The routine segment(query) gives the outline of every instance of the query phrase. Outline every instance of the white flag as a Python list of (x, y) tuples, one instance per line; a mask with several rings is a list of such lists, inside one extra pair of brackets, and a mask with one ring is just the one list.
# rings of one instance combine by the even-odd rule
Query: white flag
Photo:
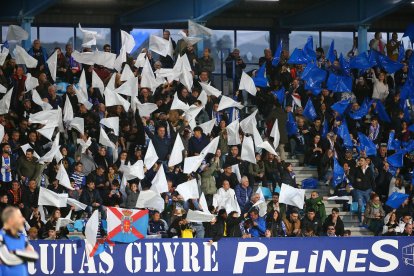
[(128, 64), (125, 64), (124, 69), (123, 67), (122, 73), (120, 79), (122, 81), (127, 81), (131, 79), (134, 79), (135, 77), (135, 76), (130, 67)]
[(200, 155), (196, 156), (186, 157), (184, 160), (184, 167), (183, 171), (185, 174), (189, 174), (195, 171), (199, 168), (201, 164), (204, 159), (204, 156)]
[(9, 111), (11, 100), (12, 93), (13, 89), (13, 86), (3, 97), (0, 101), (0, 115), (7, 114)]
[(257, 124), (256, 115), (258, 111), (257, 108), (253, 113), (241, 121), (240, 122), (240, 126), (243, 132), (248, 134), (252, 134), (254, 133), (254, 129), (257, 129)]
[(88, 220), (85, 226), (85, 242), (89, 250), (88, 255), (90, 257), (94, 257), (89, 255), (95, 246), (97, 240), (97, 236), (99, 227), (99, 210), (95, 210), (91, 216)]
[(74, 210), (76, 211), (85, 210), (87, 206), (87, 205), (84, 204), (72, 198), (67, 198), (67, 204), (74, 207), (75, 208)]
[(86, 30), (81, 27), (80, 22), (78, 25), (79, 30), (83, 33), (83, 40), (82, 47), (89, 48), (93, 45), (96, 45), (96, 38), (98, 33), (95, 31)]
[(280, 141), (280, 134), (278, 126), (278, 119), (276, 119), (274, 123), (271, 131), (270, 136), (274, 138), (274, 140), (273, 144), (276, 150), (279, 145)]
[(241, 157), (242, 160), (247, 161), (251, 163), (256, 164), (255, 151), (254, 146), (253, 139), (250, 137), (245, 136), (243, 140), (242, 146)]
[(254, 96), (256, 96), (257, 90), (253, 80), (250, 76), (243, 71), (242, 74), (240, 81), (239, 90), (244, 90), (248, 92), (250, 94)]
[[(74, 117), (70, 122), (70, 127), (75, 129), (79, 131), (83, 136), (84, 132), (84, 118), (78, 117)], [(68, 99), (67, 101), (69, 101)]]
[(101, 119), (100, 124), (101, 124), (109, 128), (114, 130), (114, 134), (117, 136), (119, 136), (119, 117), (107, 117), (109, 118), (105, 118)]
[(27, 68), (36, 68), (38, 63), (38, 61), (27, 53), (21, 46), (17, 45), (14, 51), (16, 64), (22, 64), (26, 65)]
[(53, 80), (54, 81), (56, 82), (57, 64), (57, 50), (55, 50), (51, 56), (48, 59), (46, 63), (47, 63), (51, 76)]
[(190, 222), (198, 222), (196, 223), (208, 222), (212, 221), (215, 217), (215, 215), (196, 210), (196, 211), (189, 209), (187, 213), (187, 215), (186, 220)]
[(241, 109), (244, 107), (241, 103), (237, 102), (230, 98), (226, 96), (222, 95), (219, 104), (218, 111), (224, 110), (224, 109), (232, 107), (237, 107), (235, 108)]
[(163, 166), (161, 163), (156, 174), (154, 178), (151, 183), (152, 183), (151, 187), (150, 189), (160, 194), (167, 192), (168, 192), (168, 185), (166, 177)]
[(43, 136), (47, 138), (50, 142), (51, 141), (56, 127), (54, 126), (48, 127), (47, 125), (43, 127), (43, 128), (35, 130)]
[(56, 179), (59, 180), (59, 184), (65, 187), (70, 190), (74, 190), (75, 189), (71, 186), (69, 177), (63, 164), (62, 162), (59, 167), (58, 174), (57, 172)]
[(214, 118), (211, 120), (206, 122), (199, 125), (198, 126), (202, 128), (204, 134), (209, 135), (210, 135), (215, 125), (216, 119)]
[(99, 89), (100, 92), (103, 97), (104, 94), (104, 89), (105, 89), (103, 81), (101, 79), (93, 69), (92, 72), (92, 87)]
[(203, 35), (210, 36), (213, 34), (213, 30), (197, 23), (191, 20), (188, 20), (188, 28), (189, 36), (201, 36)]
[(128, 32), (121, 30), (121, 43), (122, 47), (126, 47), (125, 48), (126, 53), (131, 53), (133, 49), (134, 49), (136, 44), (133, 36), (128, 33)]
[(99, 142), (101, 145), (109, 147), (113, 149), (117, 148), (116, 147), (116, 145), (111, 141), (106, 133), (102, 127), (100, 127), (100, 131)]
[(139, 112), (140, 117), (149, 117), (152, 113), (158, 109), (158, 107), (156, 104), (152, 103), (146, 103), (142, 104), (138, 99), (139, 98), (134, 98), (134, 101), (136, 101), (136, 105), (137, 109)]
[(298, 207), (299, 209), (303, 209), (304, 203), (305, 194), (305, 190), (303, 189), (298, 189), (290, 186), (286, 184), (282, 183), (281, 189), (280, 192), (279, 202)]
[(145, 166), (147, 169), (151, 169), (156, 162), (157, 162), (159, 158), (153, 145), (152, 140), (150, 140), (146, 153), (144, 158), (144, 162)]
[(177, 186), (176, 190), (184, 199), (186, 201), (189, 199), (198, 199), (199, 197), (198, 185), (196, 180), (195, 179), (191, 179), (193, 180), (188, 181)]
[(8, 41), (18, 41), (27, 40), (29, 36), (28, 32), (21, 27), (22, 26), (14, 25), (9, 25), (8, 28), (6, 39)]
[(159, 54), (160, 55), (164, 57), (168, 56), (169, 55), (171, 56), (170, 42), (169, 40), (165, 40), (164, 38), (153, 35), (151, 35), (149, 41), (149, 50)]
[(190, 106), (189, 108), (188, 104), (187, 104), (180, 100), (176, 92), (174, 96), (173, 101), (171, 105), (170, 110), (181, 110), (185, 111), (189, 110)]
[(182, 141), (180, 134), (177, 134), (176, 137), (173, 148), (171, 152), (169, 161), (168, 162), (168, 167), (172, 167), (182, 162), (183, 160), (183, 151), (185, 148)]
[(49, 206), (54, 206), (60, 208), (66, 207), (67, 203), (68, 194), (58, 194), (48, 189), (41, 187), (39, 187), (39, 192), (38, 205)]
[(238, 145), (241, 143), (239, 131), (239, 120), (237, 119), (231, 123), (226, 127), (227, 133), (228, 146), (229, 145)]
[(35, 88), (39, 85), (38, 79), (34, 77), (29, 73), (28, 72), (26, 76), (25, 85), (26, 91), (29, 91)]
[(163, 198), (158, 193), (151, 190), (144, 190), (146, 191), (141, 191), (138, 197), (137, 203), (136, 204), (136, 208), (145, 208), (154, 209), (160, 212), (163, 212), (165, 203)]
[(206, 95), (218, 97), (223, 93), (217, 89), (209, 84), (206, 84), (202, 82), (199, 82), (199, 83), (204, 91), (208, 94)]

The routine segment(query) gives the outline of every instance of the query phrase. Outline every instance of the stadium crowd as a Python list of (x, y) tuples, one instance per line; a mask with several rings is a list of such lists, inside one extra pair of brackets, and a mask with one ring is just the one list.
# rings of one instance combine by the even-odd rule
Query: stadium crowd
[[(161, 194), (164, 204), (163, 210), (152, 210), (147, 234), (162, 237), (207, 237), (214, 241), (224, 237), (274, 237), (349, 236), (337, 208), (333, 208), (331, 214), (327, 214), (322, 197), (315, 191), (306, 199), (303, 209), (278, 202), (281, 183), (300, 189), (301, 184), (296, 181), (294, 165), (286, 161), (288, 157), (298, 159), (301, 166), (317, 168), (319, 185), (331, 185), (332, 195), (343, 196), (351, 195), (358, 204), (358, 214), (361, 227), (367, 227), (377, 235), (399, 235), (412, 236), (412, 217), (414, 213), (412, 176), (414, 163), (413, 150), (402, 151), (402, 163), (388, 162), (388, 158), (413, 144), (413, 112), (409, 90), (414, 88), (414, 63), (411, 49), (402, 51), (396, 33), (388, 43), (381, 40), (381, 33), (376, 33), (375, 38), (369, 43), (371, 52), (402, 64), (396, 72), (386, 72), (387, 67), (376, 65), (363, 69), (345, 65), (358, 56), (356, 44), (345, 57), (334, 54), (334, 60), (330, 60), (321, 47), (316, 49), (314, 63), (294, 62), (284, 49), (276, 62), (271, 50), (266, 48), (258, 66), (265, 69), (266, 85), (257, 85), (257, 96), (237, 89), (246, 66), (237, 48), (233, 50), (225, 61), (228, 90), (222, 93), (245, 105), (241, 110), (235, 106), (218, 111), (220, 98), (210, 95), (205, 99), (201, 98), (202, 84), (216, 86), (212, 81), (214, 62), (207, 47), (199, 58), (196, 46), (181, 39), (173, 44), (175, 54), (156, 57), (147, 49), (142, 50), (155, 73), (162, 68), (173, 68), (177, 59), (185, 54), (188, 58), (194, 80), (192, 88), (176, 81), (166, 82), (155, 89), (139, 86), (138, 99), (141, 104), (154, 103), (158, 108), (148, 116), (140, 115), (141, 108), (125, 110), (121, 104), (106, 107), (104, 95), (92, 82), (95, 72), (106, 86), (115, 74), (115, 88), (122, 86), (121, 73), (101, 65), (79, 64), (72, 55), (74, 46), (68, 44), (65, 49), (57, 48), (57, 80), (53, 81), (46, 62), (49, 56), (39, 40), (33, 40), (33, 46), (26, 51), (38, 61), (37, 68), (26, 68), (9, 55), (0, 69), (0, 84), (12, 92), (9, 112), (0, 116), (0, 121), (4, 128), (4, 135), (1, 146), (0, 197), (1, 210), (10, 205), (18, 207), (26, 219), (28, 239), (65, 239), (71, 230), (68, 226), (56, 228), (58, 219), (70, 213), (71, 219), (85, 221), (96, 208), (100, 211), (102, 221), (107, 217), (105, 207), (113, 206), (131, 209), (136, 207), (140, 192), (150, 189), (153, 180), (161, 166), (165, 171), (169, 191)], [(49, 151), (53, 142), (38, 131), (45, 125), (30, 122), (31, 115), (43, 110), (44, 106), (25, 85), (28, 75), (39, 79), (36, 90), (43, 103), (47, 103), (54, 109), (64, 109), (67, 101), (71, 104), (75, 117), (84, 118), (84, 134), (74, 127), (66, 125), (60, 136), (61, 162), (68, 173), (73, 190), (67, 189), (56, 180), (60, 164), (54, 161), (43, 164), (38, 160)], [(264, 140), (273, 143), (271, 132), (276, 119), (280, 136), (277, 156), (256, 146), (255, 164), (242, 158), (241, 147), (243, 140), (253, 135), (240, 132), (239, 143), (228, 143), (228, 125), (235, 121), (245, 119), (256, 110), (257, 129)], [(211, 222), (197, 223), (186, 220), (188, 210), (201, 210), (201, 203), (196, 199), (185, 200), (176, 190), (177, 185), (196, 178), (200, 192), (204, 194), (210, 212), (217, 215)], [(188, 175), (183, 172), (184, 162), (169, 167), (168, 163), (177, 136), (181, 137), (185, 149), (181, 152), (185, 158), (198, 156), (214, 137), (220, 137), (215, 154), (209, 153), (197, 169)], [(87, 206), (84, 211), (71, 206), (60, 208), (38, 205), (40, 186), (59, 194), (64, 193)], [(123, 186), (125, 167), (144, 159), (151, 140), (159, 159), (152, 167), (144, 168), (144, 179), (132, 178)], [(196, 126), (215, 119), (212, 131), (206, 134), (200, 126), (192, 127), (181, 109), (170, 109), (175, 96), (185, 104), (203, 107), (195, 118)], [(312, 65), (325, 72), (325, 78), (317, 89), (302, 77)], [(347, 91), (332, 89), (328, 84), (328, 75), (352, 78), (351, 90)], [(85, 72), (90, 109), (79, 99), (77, 83)], [(400, 207), (392, 208), (385, 203), (393, 192), (409, 195)], [(256, 203), (262, 199), (258, 187), (268, 188), (272, 193), (264, 213)], [(140, 79), (143, 69), (135, 66), (136, 58), (129, 55), (123, 66), (129, 65), (134, 75)], [(103, 118), (119, 117), (119, 125), (113, 129), (99, 124)], [(116, 149), (100, 144), (101, 129), (105, 130), (110, 141), (116, 145)], [(228, 200), (235, 200), (241, 211), (226, 210)], [(247, 74), (257, 78), (261, 71), (255, 70)], [(170, 33), (164, 30), (163, 39), (170, 40)], [(106, 45), (101, 50), (111, 53), (111, 45)], [(348, 211), (352, 205), (345, 203), (342, 210)], [(102, 222), (100, 234), (105, 236), (105, 226)], [(68, 83), (64, 90), (57, 82)], [(92, 48), (84, 48), (82, 52), (91, 52)], [(134, 99), (120, 95), (132, 103)], [(53, 138), (60, 130), (54, 128)], [(337, 108), (345, 103), (346, 109)]]

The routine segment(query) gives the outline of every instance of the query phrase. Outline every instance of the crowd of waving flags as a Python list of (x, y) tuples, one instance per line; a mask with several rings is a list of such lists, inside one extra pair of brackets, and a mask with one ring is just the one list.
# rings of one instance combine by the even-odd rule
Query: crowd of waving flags
[[(125, 31), (121, 31), (121, 49), (119, 55), (97, 51), (80, 53), (74, 50), (73, 57), (77, 62), (90, 65), (97, 64), (115, 70), (121, 74), (122, 85), (115, 89), (115, 73), (105, 87), (97, 75), (92, 73), (92, 83), (104, 97), (106, 106), (122, 105), (126, 111), (131, 110), (147, 117), (158, 108), (152, 103), (141, 104), (138, 100), (138, 78), (133, 74), (129, 65), (121, 67), (136, 45), (133, 37)], [(295, 49), (288, 60), (288, 64), (307, 64), (302, 76), (308, 88), (317, 94), (324, 83), (334, 92), (347, 92), (352, 90), (352, 79), (349, 73), (350, 69), (364, 70), (377, 65), (391, 73), (402, 67), (401, 63), (392, 61), (387, 57), (373, 51), (362, 53), (349, 61), (340, 56), (340, 69), (336, 72), (328, 72), (316, 66), (316, 55), (313, 44), (313, 40), (310, 36), (302, 49)], [(55, 159), (59, 166), (57, 178), (64, 187), (71, 189), (67, 173), (63, 165), (59, 163), (62, 157), (59, 151), (60, 133), (72, 128), (84, 133), (84, 118), (74, 117), (73, 108), (67, 100), (63, 109), (52, 109), (50, 105), (40, 102), (36, 95), (37, 78), (28, 75), (25, 85), (27, 91), (32, 91), (33, 99), (41, 105), (42, 111), (30, 115), (28, 123), (37, 123), (45, 126), (37, 131), (51, 141), (51, 147), (45, 155), (39, 158), (39, 163), (47, 163)], [(100, 241), (96, 238), (99, 219), (97, 210), (93, 213), (85, 228), (85, 236), (90, 248), (90, 256), (101, 253), (114, 242), (131, 242), (145, 237), (148, 224), (148, 210), (132, 210), (108, 207), (108, 236)], [(280, 135), (277, 121), (274, 122), (271, 134), (274, 143), (263, 140), (257, 132), (256, 112), (242, 120), (237, 119), (227, 126), (229, 145), (241, 145), (241, 159), (256, 164), (255, 154), (256, 150), (265, 150), (275, 155), (279, 143)], [(154, 74), (147, 58), (141, 53), (136, 60), (135, 66), (142, 68), (141, 84), (153, 90), (167, 81), (179, 81), (190, 90), (193, 85), (190, 63), (186, 54), (177, 58), (174, 69), (161, 69)], [(208, 154), (214, 154), (218, 146), (219, 136), (212, 140), (198, 156), (183, 158), (184, 146), (178, 134), (172, 150), (174, 157), (169, 160), (169, 166), (184, 163), (184, 173), (191, 173), (197, 171)], [(149, 208), (162, 212), (164, 208), (164, 201), (159, 194), (168, 191), (167, 183), (163, 166), (159, 166), (150, 190), (141, 191), (135, 208)], [(120, 191), (124, 192), (127, 181), (135, 178), (144, 179), (144, 168), (151, 169), (159, 158), (151, 141), (144, 159), (132, 164), (125, 164)], [(40, 187), (38, 207), (44, 213), (43, 206), (51, 206), (60, 207), (73, 206), (77, 211), (86, 209), (86, 205), (63, 194), (57, 194), (47, 189)], [(255, 96), (259, 88), (269, 87), (266, 75), (266, 66), (261, 66), (252, 77), (244, 71), (238, 88)], [(100, 125), (99, 143), (113, 149), (114, 160), (118, 151), (116, 143), (109, 138), (108, 131), (112, 130), (115, 135), (119, 135), (119, 117), (101, 119)], [(230, 108), (244, 108), (241, 104), (210, 85), (202, 84), (204, 94), (220, 98), (218, 111)], [(282, 185), (280, 202), (303, 208), (304, 191), (286, 185)], [(189, 20), (189, 35), (182, 34), (183, 38), (192, 43), (197, 43), (204, 36), (211, 36), (212, 30)], [(151, 35), (149, 49), (163, 56), (172, 56), (172, 41)], [(204, 195), (199, 193), (198, 183), (194, 180), (190, 180), (177, 186), (177, 191), (186, 199), (203, 199)], [(171, 109), (178, 109), (183, 111), (192, 128), (196, 127), (194, 119), (202, 108), (189, 106), (175, 97)], [(75, 89), (78, 100), (89, 109), (93, 106), (88, 100), (86, 79), (84, 70)], [(17, 44), (14, 54), (17, 64), (23, 64), (29, 68), (37, 67), (37, 61)], [(409, 149), (401, 149), (394, 142), (387, 145), (397, 152), (387, 159), (393, 167), (402, 167), (404, 155)], [(90, 47), (96, 45), (96, 32), (84, 29), (79, 24), (79, 28), (83, 35), (82, 47)], [(366, 151), (368, 155), (376, 153), (375, 146), (369, 138), (358, 132), (359, 148)], [(28, 39), (25, 31), (17, 26), (11, 26), (7, 35), (8, 41)], [(0, 114), (9, 113), (12, 89), (0, 92), (6, 95), (0, 100)], [(345, 146), (353, 146), (345, 119), (338, 129), (338, 134), (344, 141)], [(55, 51), (46, 62), (52, 77), (56, 79), (57, 56)], [(304, 116), (312, 121), (317, 117), (317, 113), (310, 99), (304, 108)], [(293, 113), (289, 112), (287, 126), (288, 135), (295, 135), (298, 130)], [(343, 180), (344, 172), (335, 158), (334, 167), (334, 186)], [(349, 109), (350, 101), (344, 100), (333, 105), (332, 109), (342, 115)], [(354, 119), (361, 119), (368, 111), (373, 102), (366, 101), (359, 111), (352, 114)], [(381, 102), (377, 101), (375, 110), (382, 121), (389, 122), (389, 118)], [(194, 220), (211, 221), (206, 205), (201, 212), (191, 214)], [(280, 63), (283, 41), (279, 42), (271, 65), (276, 66)], [(282, 88), (274, 92), (275, 98), (283, 104), (287, 95)], [(78, 139), (83, 152), (91, 145), (90, 137), (88, 140)], [(334, 45), (332, 41), (327, 57), (330, 62), (335, 61)], [(208, 122), (200, 126), (207, 133), (211, 132), (214, 122)], [(8, 54), (8, 49), (4, 47), (0, 53), (0, 63)], [(329, 130), (327, 122), (323, 122), (324, 137)], [(241, 142), (239, 135), (240, 127), (245, 134)], [(4, 128), (0, 127), (0, 135), (4, 136)], [(30, 145), (26, 144), (21, 147), (26, 150)], [(238, 209), (229, 202), (233, 211)]]

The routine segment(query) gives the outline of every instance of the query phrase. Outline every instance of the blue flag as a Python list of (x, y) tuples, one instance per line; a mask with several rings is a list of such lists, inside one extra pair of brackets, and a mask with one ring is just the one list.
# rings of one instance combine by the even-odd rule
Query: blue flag
[(395, 139), (395, 131), (390, 131), (389, 136), (389, 138), (387, 144), (387, 150), (399, 150), (401, 146), (401, 142), (397, 139)]
[(404, 44), (401, 40), (400, 44), (399, 49), (398, 61), (398, 62), (402, 62), (404, 60), (405, 56), (405, 53)]
[(280, 62), (280, 58), (282, 50), (282, 40), (280, 40), (278, 47), (275, 52), (274, 57), (272, 61), (272, 66), (276, 67), (279, 63)]
[(324, 139), (327, 135), (329, 131), (329, 127), (328, 124), (327, 119), (324, 119), (323, 124), (322, 132), (322, 136)]
[(349, 130), (347, 126), (346, 120), (344, 119), (339, 127), (338, 127), (337, 131), (337, 135), (341, 137), (345, 146), (349, 148), (354, 146), (350, 135)]
[(408, 194), (399, 193), (397, 192), (393, 192), (388, 198), (387, 202), (386, 200), (386, 205), (394, 209), (398, 209), (409, 196)]
[(307, 81), (309, 82), (305, 82), (305, 87), (304, 85), (305, 90), (308, 90), (312, 92), (312, 94), (316, 96), (320, 94), (322, 90), (322, 82), (316, 81), (318, 82)]
[(327, 60), (331, 62), (332, 64), (335, 61), (336, 57), (334, 51), (334, 40), (332, 40), (332, 41), (329, 48), (327, 56)]
[(414, 24), (409, 24), (406, 29), (403, 35), (403, 37), (409, 37), (410, 40), (413, 44), (414, 40)]
[(344, 170), (342, 166), (339, 163), (336, 158), (334, 158), (334, 162), (333, 177), (333, 186), (335, 187), (339, 184), (343, 182), (344, 178)]
[(352, 77), (348, 76), (340, 76), (335, 74), (331, 72), (328, 77), (327, 86), (328, 90), (332, 90), (334, 92), (348, 92), (352, 91)]
[(316, 53), (314, 49), (313, 48), (313, 37), (311, 36), (309, 36), (306, 43), (303, 48), (303, 52), (304, 56), (308, 61), (308, 62), (315, 61), (316, 59)]
[(293, 135), (297, 135), (296, 134), (298, 130), (296, 122), (292, 112), (289, 112), (288, 115), (288, 119), (286, 123), (286, 125), (287, 131), (289, 136)]
[(331, 109), (337, 112), (342, 115), (348, 107), (350, 103), (350, 101), (348, 98), (347, 100), (343, 100), (336, 103), (331, 106)]
[(379, 65), (379, 58), (377, 57), (381, 54), (377, 51), (372, 49), (369, 52), (369, 62), (372, 68), (373, 67)]
[(365, 150), (367, 156), (371, 156), (376, 155), (377, 152), (375, 144), (365, 135), (362, 133), (358, 132), (358, 136), (360, 144), (359, 149), (361, 150)]
[(388, 157), (387, 156), (387, 161), (390, 165), (394, 167), (399, 168), (403, 167), (403, 159), (406, 152), (405, 150), (399, 150), (399, 151)]
[(410, 99), (414, 98), (414, 84), (411, 80), (407, 79), (405, 83), (400, 89), (400, 99), (403, 100)]
[(390, 58), (384, 55), (380, 54), (379, 53), (378, 58), (380, 67), (384, 69), (387, 72), (391, 74), (394, 73), (399, 70), (403, 67), (403, 64), (399, 62), (391, 60)]
[(311, 63), (307, 65), (302, 74), (301, 78), (307, 82), (314, 83), (320, 83), (324, 81), (325, 81), (327, 72), (325, 70), (318, 68), (315, 64)]
[(347, 59), (346, 60), (343, 56), (341, 52), (339, 59), (339, 61), (341, 68), (342, 72), (347, 75), (351, 74), (350, 73), (350, 63)]
[(289, 59), (287, 63), (290, 64), (307, 64), (308, 62), (308, 61), (305, 57), (302, 50), (297, 48), (296, 47), (290, 56)]
[(358, 56), (351, 58), (350, 63), (350, 68), (353, 69), (367, 70), (367, 69), (371, 68), (371, 64), (369, 60), (368, 56), (366, 52), (362, 52), (364, 53), (360, 53)]
[(284, 104), (285, 94), (285, 89), (283, 85), (279, 90), (275, 91), (272, 92), (273, 95), (275, 95), (279, 103), (282, 105)]
[(316, 119), (317, 115), (317, 114), (311, 99), (309, 98), (305, 107), (302, 114), (308, 119), (313, 122)]
[(349, 117), (353, 119), (354, 120), (359, 120), (361, 119), (368, 114), (370, 108), (373, 101), (368, 100), (368, 98), (366, 98), (358, 110), (349, 112)]
[(256, 87), (262, 87), (264, 88), (268, 86), (268, 83), (266, 75), (266, 63), (264, 63), (256, 72), (256, 74), (254, 78), (253, 79), (254, 83)]
[(376, 108), (375, 108), (379, 118), (381, 121), (391, 123), (391, 120), (388, 114), (385, 109), (384, 105), (382, 104), (380, 100), (377, 100), (376, 103)]

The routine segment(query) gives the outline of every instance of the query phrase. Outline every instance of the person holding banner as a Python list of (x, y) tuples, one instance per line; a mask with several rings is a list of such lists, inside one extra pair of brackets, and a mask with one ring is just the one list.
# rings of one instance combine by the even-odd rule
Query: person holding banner
[(3, 227), (0, 231), (0, 275), (17, 275), (22, 276), (29, 275), (28, 272), (27, 262), (36, 260), (40, 257), (29, 243), (26, 236), (21, 232), (24, 227), (25, 220), (18, 208), (10, 206), (3, 210), (1, 218), (3, 223)]

